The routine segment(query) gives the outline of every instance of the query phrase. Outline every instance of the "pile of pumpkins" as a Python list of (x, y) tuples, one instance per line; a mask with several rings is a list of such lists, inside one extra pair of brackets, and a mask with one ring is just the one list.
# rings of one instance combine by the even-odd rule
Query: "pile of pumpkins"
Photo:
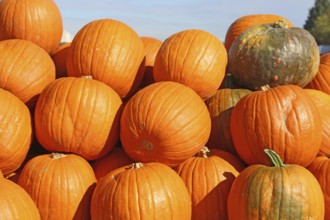
[(94, 20), (82, 27), (71, 42), (61, 43), (63, 28), (61, 13), (53, 0), (1, 0), (0, 5), (0, 214), (2, 219), (179, 219), (330, 219), (330, 193), (327, 188), (329, 168), (330, 142), (330, 54), (320, 55), (316, 41), (306, 30), (295, 26), (286, 18), (272, 14), (252, 14), (238, 18), (228, 28), (224, 43), (205, 30), (191, 29), (174, 33), (163, 41), (147, 36), (140, 36), (127, 24), (111, 18)]

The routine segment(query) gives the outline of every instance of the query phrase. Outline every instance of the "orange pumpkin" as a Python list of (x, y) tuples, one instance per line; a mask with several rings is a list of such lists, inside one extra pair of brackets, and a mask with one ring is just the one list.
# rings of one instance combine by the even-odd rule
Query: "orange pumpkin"
[(100, 19), (91, 22), (82, 27), (76, 35), (71, 43), (67, 59), (67, 70), (69, 76), (76, 76), (91, 75), (96, 80), (103, 82), (111, 87), (118, 93), (121, 98), (125, 99), (132, 95), (137, 89), (142, 79), (145, 67), (145, 50), (141, 39), (133, 29), (124, 23), (113, 19)]
[(99, 81), (84, 77), (79, 78), (73, 77), (64, 77), (55, 80), (46, 87), (40, 95), (34, 113), (35, 131), (37, 139), (44, 148), (51, 152), (67, 152), (79, 154), (88, 160), (92, 160), (100, 158), (106, 154), (117, 144), (119, 137), (119, 121), (121, 110), (122, 102), (119, 96), (115, 91), (105, 84)]
[(12, 39), (0, 41), (0, 87), (11, 92), (30, 107), (33, 108), (39, 95), (46, 85), (54, 80), (55, 80), (55, 66), (50, 56), (40, 47), (28, 41), (19, 39)]
[(225, 76), (225, 71), (228, 59), (227, 58), (227, 53), (221, 41), (210, 33), (203, 30), (185, 30), (174, 34), (164, 41), (157, 54), (154, 65), (154, 78), (156, 82), (165, 81), (174, 81), (185, 85), (191, 88), (205, 100), (209, 98), (215, 94)]
[(3, 177), (0, 170), (0, 213), (1, 219), (8, 220), (16, 219), (29, 220), (37, 220), (41, 219), (39, 212), (36, 205), (30, 196), (22, 187), (11, 181)]
[(145, 37), (141, 37), (141, 39), (144, 45), (146, 55), (145, 60), (145, 69), (144, 73), (140, 86), (140, 88), (143, 88), (148, 85), (155, 82), (153, 75), (153, 71), (155, 59), (159, 49), (161, 47), (162, 43), (163, 42), (153, 37), (149, 37), (143, 36)]
[(229, 162), (211, 153), (207, 147), (205, 147), (194, 157), (189, 158), (182, 163), (175, 167), (176, 172), (181, 176), (187, 187), (191, 197), (192, 203), (192, 220), (209, 219), (227, 219), (227, 202), (229, 191), (234, 180), (239, 173)]
[(92, 219), (104, 220), (109, 219), (126, 219), (143, 220), (170, 219), (191, 220), (191, 200), (186, 186), (178, 174), (172, 168), (160, 163), (135, 163), (132, 165), (123, 167), (115, 170), (106, 175), (104, 178), (100, 179), (96, 186), (92, 196), (91, 207), (91, 215)]
[(56, 220), (61, 219), (90, 219), (90, 213), (89, 211), (90, 201), (96, 180), (93, 170), (89, 163), (83, 158), (74, 154), (61, 154), (54, 153), (50, 154), (45, 154), (34, 157), (27, 162), (21, 172), (17, 183), (27, 191), (37, 206), (39, 210), (42, 219)]
[(67, 76), (67, 70), (66, 66), (67, 56), (69, 49), (71, 43), (69, 42), (67, 43), (62, 44), (52, 53), (51, 57), (55, 65), (56, 73), (56, 78), (64, 77)]
[(264, 153), (264, 149), (267, 148), (274, 150), (283, 158), (284, 163), (297, 164), (305, 167), (313, 161), (317, 154), (320, 148), (322, 136), (322, 130), (321, 121), (318, 110), (313, 100), (303, 88), (295, 85), (283, 85), (274, 88), (253, 92), (241, 98), (234, 107), (231, 117), (230, 126), (233, 142), (236, 150), (241, 159), (248, 165), (255, 164), (261, 164), (268, 165), (269, 161), (267, 156)]
[[(2, 0), (0, 3), (0, 40), (11, 39), (24, 39), (33, 42), (48, 52), (49, 54), (55, 50), (60, 43), (63, 32), (63, 25), (61, 13), (55, 2), (52, 0)], [(29, 56), (33, 58), (32, 54)]]
[(330, 95), (330, 53), (326, 53), (320, 56), (320, 63), (317, 74), (316, 75), (314, 79), (308, 84), (304, 87), (307, 88), (314, 89), (322, 91)]
[(210, 151), (212, 155), (215, 155), (225, 160), (229, 163), (239, 172), (240, 172), (246, 168), (247, 167), (245, 163), (240, 159), (240, 157), (229, 152), (213, 148), (209, 148)]
[(32, 127), (31, 118), (29, 110), (25, 104), (10, 92), (0, 89), (0, 132), (0, 144), (1, 148), (0, 153), (0, 169), (5, 176), (6, 176), (18, 169), (23, 162), (29, 150), (32, 139)]
[(152, 84), (142, 89), (133, 96), (126, 104), (121, 117), (120, 130), (120, 139), (125, 150), (130, 157), (135, 161), (148, 162), (159, 162), (164, 163), (170, 166), (174, 166), (194, 155), (203, 147), (209, 138), (211, 126), (211, 122), (209, 113), (205, 104), (198, 94), (188, 87), (176, 82), (167, 81)]
[(238, 18), (230, 25), (226, 32), (225, 40), (224, 45), (228, 52), (230, 48), (235, 39), (243, 32), (254, 25), (263, 24), (273, 23), (279, 20), (283, 20), (287, 22), (289, 27), (293, 27), (293, 24), (286, 18), (282, 16), (274, 14), (250, 14)]

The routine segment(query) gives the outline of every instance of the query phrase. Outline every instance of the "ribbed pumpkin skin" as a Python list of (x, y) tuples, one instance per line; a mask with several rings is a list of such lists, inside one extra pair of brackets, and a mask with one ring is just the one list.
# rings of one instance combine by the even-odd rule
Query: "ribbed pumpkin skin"
[(55, 66), (50, 56), (40, 47), (28, 41), (19, 39), (12, 39), (0, 41), (0, 87), (11, 92), (12, 93), (29, 106), (34, 106), (38, 96), (47, 84), (55, 80)]
[(303, 88), (293, 85), (283, 85), (264, 91), (257, 91), (249, 94), (240, 99), (234, 107), (231, 117), (230, 126), (233, 141), (236, 151), (244, 162), (249, 165), (258, 163), (268, 165), (268, 157), (263, 153), (264, 148), (272, 149), (278, 153), (285, 163), (294, 164), (298, 164), (305, 167), (315, 158), (320, 148), (322, 136), (322, 128), (318, 110), (312, 99)]
[(286, 28), (282, 22), (274, 24), (263, 24), (254, 26), (250, 28), (237, 37), (233, 43), (228, 53), (228, 70), (236, 80), (238, 84), (251, 90), (257, 90), (266, 85), (273, 87), (280, 85), (293, 84), (303, 87), (307, 85), (315, 76), (319, 67), (320, 57), (318, 46), (313, 36), (307, 31), (301, 28)]
[(330, 95), (330, 53), (325, 53), (327, 54), (323, 54), (320, 58), (320, 63), (318, 71), (315, 77), (305, 88), (307, 88), (319, 90), (324, 92)]
[(305, 90), (312, 98), (318, 109), (320, 115), (320, 119), (322, 126), (322, 140), (319, 152), (319, 154), (324, 154), (322, 155), (330, 156), (330, 104), (330, 95), (318, 90), (310, 89), (305, 89)]
[(118, 94), (108, 86), (103, 83), (96, 80), (86, 78), (64, 77), (56, 80), (51, 83), (44, 89), (39, 98), (36, 107), (34, 115), (35, 129), (37, 139), (44, 148), (51, 152), (69, 152), (78, 154), (89, 160), (97, 159), (103, 156), (111, 150), (119, 140), (119, 121), (121, 110), (122, 102)]
[(2, 89), (0, 89), (0, 144), (1, 148), (0, 153), (0, 169), (5, 176), (13, 172), (18, 169), (23, 162), (29, 150), (32, 139), (32, 127), (31, 118), (29, 110), (26, 105), (15, 96), (9, 92)]
[(227, 151), (236, 155), (237, 153), (233, 144), (231, 136), (230, 127), (230, 118), (233, 106), (238, 102), (240, 98), (252, 92), (246, 89), (219, 89), (212, 97), (206, 100), (206, 104), (210, 113), (211, 119), (212, 124), (210, 137), (208, 141), (207, 146), (211, 148), (216, 148), (222, 150)]
[(60, 43), (63, 31), (63, 25), (61, 13), (55, 2), (51, 0), (2, 0), (0, 3), (0, 40), (11, 39), (24, 39), (33, 42), (45, 50), (49, 53), (55, 50)]
[(330, 170), (330, 159), (326, 156), (318, 156), (313, 161), (307, 168), (316, 178), (318, 181), (321, 187), (322, 191), (324, 195), (325, 203), (325, 214), (324, 219), (329, 219), (330, 217), (330, 187), (329, 189), (330, 178), (329, 174)]
[(93, 170), (89, 163), (83, 158), (74, 154), (43, 154), (30, 159), (25, 165), (21, 172), (17, 183), (26, 190), (32, 198), (39, 210), (42, 219), (48, 220), (69, 219), (90, 219), (89, 205), (96, 180)]
[(39, 212), (36, 205), (28, 193), (21, 187), (15, 183), (7, 179), (0, 177), (0, 213), (1, 219), (7, 220), (37, 220), (41, 219)]
[(67, 57), (67, 70), (69, 76), (75, 76), (92, 75), (94, 79), (98, 80), (105, 83), (114, 89), (122, 99), (127, 98), (136, 91), (142, 79), (145, 66), (144, 61), (145, 53), (142, 41), (135, 31), (130, 27), (122, 22), (110, 19), (101, 19), (92, 21), (81, 28), (72, 41)]
[(144, 45), (146, 57), (145, 55), (145, 69), (142, 81), (140, 87), (143, 88), (148, 85), (155, 82), (154, 80), (153, 73), (154, 64), (156, 56), (162, 44), (162, 41), (158, 39), (152, 37), (143, 36), (141, 39)]
[(305, 219), (324, 220), (324, 201), (322, 191), (319, 184), (314, 176), (306, 169), (297, 165), (287, 165), (284, 167), (269, 167), (262, 165), (252, 165), (243, 170), (234, 181), (228, 197), (228, 212), (229, 220), (234, 220), (243, 219), (247, 220), (264, 219)]
[(91, 207), (91, 215), (92, 219), (103, 220), (131, 219), (138, 220), (174, 219), (187, 220), (191, 220), (191, 200), (187, 189), (183, 181), (175, 171), (166, 165), (159, 163), (145, 163), (139, 168), (133, 168), (132, 165), (123, 167), (112, 171), (98, 182), (92, 196)]
[(279, 15), (273, 14), (250, 14), (238, 18), (231, 24), (226, 33), (224, 45), (228, 52), (230, 48), (235, 39), (243, 32), (249, 28), (255, 25), (273, 23), (279, 20), (285, 20), (291, 28), (293, 25), (289, 20)]
[(51, 57), (55, 65), (56, 73), (56, 78), (65, 77), (67, 76), (67, 67), (66, 69), (67, 56), (69, 49), (71, 43), (69, 42), (61, 45), (52, 53)]
[(227, 53), (221, 41), (214, 36), (212, 34), (202, 30), (185, 30), (174, 34), (164, 41), (157, 54), (154, 65), (154, 78), (156, 82), (163, 81), (173, 81), (181, 83), (191, 88), (200, 95), (201, 98), (205, 100), (215, 94), (221, 83), (224, 77), (228, 59), (227, 58)]
[(204, 153), (200, 152), (196, 157), (192, 157), (175, 167), (176, 172), (181, 176), (187, 187), (191, 197), (192, 203), (192, 219), (196, 220), (205, 219), (212, 219), (216, 220), (221, 219), (227, 219), (227, 199), (232, 184), (235, 178), (239, 173), (230, 163), (223, 159), (210, 153)]
[(194, 155), (205, 145), (210, 135), (211, 123), (210, 115), (204, 102), (192, 89), (179, 83), (167, 81), (155, 83), (148, 86), (136, 93), (127, 103), (124, 108), (121, 119), (120, 130), (120, 137), (123, 147), (129, 156), (135, 161), (148, 162), (159, 162), (164, 163), (170, 166), (174, 166)]

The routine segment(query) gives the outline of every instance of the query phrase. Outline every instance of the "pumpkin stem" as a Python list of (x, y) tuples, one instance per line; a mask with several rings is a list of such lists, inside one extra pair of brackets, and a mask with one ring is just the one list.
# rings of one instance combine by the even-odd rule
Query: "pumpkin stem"
[(268, 156), (270, 159), (273, 166), (278, 167), (284, 167), (286, 166), (283, 162), (278, 154), (274, 151), (270, 149), (264, 149), (264, 151)]
[(210, 157), (212, 154), (210, 150), (209, 151), (208, 147), (204, 146), (197, 154), (197, 157), (201, 157), (206, 158)]
[(265, 85), (260, 87), (261, 91), (266, 91), (271, 89), (272, 88), (268, 85)]
[(131, 169), (138, 169), (143, 167), (143, 163), (139, 162), (135, 162), (137, 163), (133, 163), (131, 167)]
[(66, 157), (66, 155), (61, 153), (51, 153), (50, 156), (51, 159), (60, 159)]
[(273, 25), (274, 28), (288, 28), (289, 26), (288, 27), (288, 22), (287, 22), (283, 20), (280, 20), (276, 21)]
[(93, 79), (93, 76), (91, 75), (84, 75), (80, 77), (82, 78), (89, 79)]

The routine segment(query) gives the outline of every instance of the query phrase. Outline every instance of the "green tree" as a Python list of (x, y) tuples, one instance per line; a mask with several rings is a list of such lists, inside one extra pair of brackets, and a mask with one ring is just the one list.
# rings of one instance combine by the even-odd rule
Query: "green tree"
[(319, 45), (326, 45), (324, 44), (330, 45), (330, 0), (316, 0), (314, 6), (309, 10), (309, 14), (307, 19), (304, 25), (304, 29), (305, 29), (311, 33), (314, 37)]

